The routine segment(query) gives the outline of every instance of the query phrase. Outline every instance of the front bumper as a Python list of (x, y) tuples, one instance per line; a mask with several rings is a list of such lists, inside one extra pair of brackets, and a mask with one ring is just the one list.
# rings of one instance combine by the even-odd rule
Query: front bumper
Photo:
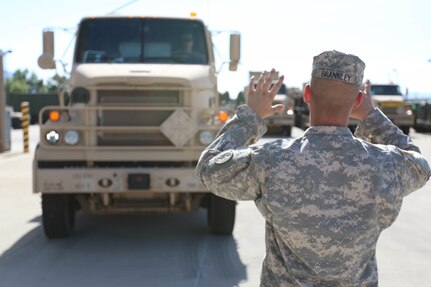
[(264, 120), (267, 126), (293, 126), (294, 124), (294, 117), (269, 117)]
[(202, 184), (195, 174), (193, 168), (37, 168), (35, 162), (34, 171), (34, 193), (49, 193), (109, 193), (132, 192), (207, 192), (206, 188)]
[(406, 127), (412, 127), (414, 124), (414, 118), (413, 116), (395, 115), (387, 115), (387, 116), (396, 126), (401, 127), (401, 126)]

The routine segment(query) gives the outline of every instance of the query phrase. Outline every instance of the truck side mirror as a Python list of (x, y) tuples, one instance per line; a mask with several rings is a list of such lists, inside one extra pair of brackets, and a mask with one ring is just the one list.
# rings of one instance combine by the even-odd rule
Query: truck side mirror
[(43, 34), (43, 53), (38, 59), (38, 65), (43, 69), (55, 69), (54, 52), (54, 32), (52, 31), (44, 31)]
[(237, 66), (239, 62), (240, 58), (240, 45), (241, 47), (240, 40), (240, 34), (236, 33), (237, 34), (231, 34), (230, 37), (230, 57), (229, 70), (231, 71), (235, 71), (237, 70)]

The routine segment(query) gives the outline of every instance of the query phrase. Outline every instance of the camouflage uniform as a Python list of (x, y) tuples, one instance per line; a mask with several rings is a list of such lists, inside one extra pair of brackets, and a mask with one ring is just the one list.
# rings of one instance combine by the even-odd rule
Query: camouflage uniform
[(197, 174), (208, 189), (219, 196), (233, 200), (253, 200), (266, 221), (266, 256), (262, 265), (261, 286), (378, 286), (378, 279), (375, 252), (379, 234), (394, 222), (400, 210), (403, 197), (423, 186), (431, 175), (428, 163), (421, 155), (418, 147), (405, 135), (378, 109), (373, 110), (357, 129), (354, 137), (348, 127), (324, 126), (312, 126), (298, 139), (281, 139), (261, 145), (251, 146), (267, 131), (263, 120), (246, 105), (238, 107), (235, 117), (221, 129), (218, 137), (202, 154), (196, 169)]

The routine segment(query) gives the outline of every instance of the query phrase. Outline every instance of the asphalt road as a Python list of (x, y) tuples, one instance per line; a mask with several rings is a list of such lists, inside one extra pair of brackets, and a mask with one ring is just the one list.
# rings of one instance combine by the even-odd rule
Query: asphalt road
[[(74, 235), (66, 240), (49, 240), (45, 238), (41, 225), (40, 195), (32, 194), (31, 181), (32, 152), (24, 155), (22, 145), (22, 130), (13, 130), (12, 135), (12, 150), (0, 155), (0, 287), (25, 286), (153, 286), (157, 287), (240, 286), (259, 286), (261, 264), (264, 256), (264, 222), (251, 201), (238, 203), (236, 223), (233, 236), (212, 236), (207, 233), (205, 209), (191, 214), (130, 215), (91, 215), (78, 213)], [(431, 187), (429, 182), (423, 189), (405, 198), (402, 211), (396, 223), (382, 234), (378, 246), (377, 253), (381, 287), (414, 286), (431, 286)], [(427, 158), (431, 159), (431, 135), (412, 133), (412, 138), (420, 147)], [(32, 126), (30, 137), (32, 151), (37, 141), (37, 126)], [(299, 136), (302, 132), (294, 128), (293, 137)]]

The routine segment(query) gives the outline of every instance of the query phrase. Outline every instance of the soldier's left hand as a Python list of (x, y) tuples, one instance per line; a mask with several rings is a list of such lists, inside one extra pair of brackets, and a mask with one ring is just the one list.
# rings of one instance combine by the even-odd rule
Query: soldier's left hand
[(247, 105), (257, 113), (261, 118), (265, 118), (270, 116), (277, 112), (283, 111), (285, 107), (283, 104), (272, 105), (274, 98), (281, 86), (284, 80), (284, 76), (280, 76), (277, 82), (271, 87), (273, 78), (275, 74), (275, 70), (273, 68), (270, 73), (266, 71), (261, 74), (258, 81), (256, 85), (255, 84), (254, 76), (250, 79), (249, 90), (247, 97)]
[(370, 80), (366, 80), (364, 89), (365, 90), (361, 91), (362, 95), (362, 100), (359, 105), (353, 108), (351, 113), (351, 117), (358, 120), (363, 121), (374, 108), (374, 104), (372, 99), (371, 90), (371, 85)]

